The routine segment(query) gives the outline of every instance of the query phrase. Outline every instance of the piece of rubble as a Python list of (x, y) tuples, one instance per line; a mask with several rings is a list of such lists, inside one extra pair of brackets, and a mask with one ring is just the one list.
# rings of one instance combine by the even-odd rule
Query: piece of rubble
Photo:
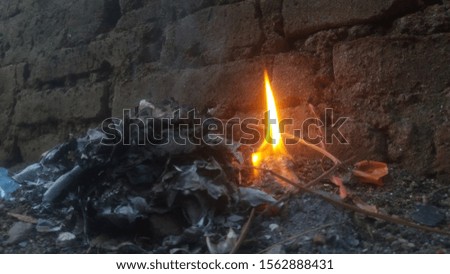
[(265, 192), (254, 188), (246, 187), (240, 187), (239, 189), (239, 193), (237, 194), (236, 199), (247, 203), (253, 207), (260, 206), (258, 205), (265, 204), (274, 204), (278, 201), (271, 196)]
[(37, 222), (36, 226), (36, 230), (41, 233), (45, 233), (56, 232), (60, 231), (62, 227), (62, 225), (55, 222), (51, 220), (43, 219), (38, 219)]
[(20, 185), (16, 183), (13, 179), (8, 176), (8, 170), (4, 168), (0, 168), (0, 199), (11, 199), (10, 195), (20, 187)]
[(58, 178), (50, 187), (44, 194), (43, 198), (43, 202), (52, 202), (61, 195), (61, 193), (65, 190), (69, 188), (69, 186), (75, 182), (83, 172), (83, 169), (79, 166), (77, 165), (71, 170)]
[(8, 238), (5, 242), (6, 245), (10, 245), (15, 244), (21, 241), (26, 238), (33, 228), (33, 225), (29, 223), (23, 222), (15, 222), (8, 232)]
[(274, 223), (273, 223), (269, 225), (269, 228), (272, 232), (279, 229), (279, 225)]
[(72, 244), (75, 241), (76, 237), (73, 233), (67, 232), (63, 232), (59, 234), (57, 238), (56, 243), (61, 246), (68, 246)]
[(225, 238), (216, 243), (213, 242), (209, 236), (206, 239), (207, 245), (210, 253), (213, 254), (225, 254), (230, 252), (234, 247), (238, 238), (238, 236), (234, 231), (234, 230), (230, 228)]
[[(220, 143), (211, 139), (208, 124), (196, 124), (195, 115), (206, 118), (194, 110), (189, 110), (169, 100), (162, 107), (156, 104), (143, 102), (135, 114), (130, 112), (120, 121), (112, 119), (110, 123), (87, 131), (85, 135), (56, 146), (44, 154), (39, 163), (33, 164), (15, 176), (34, 191), (25, 192), (33, 197), (33, 201), (41, 199), (42, 203), (32, 205), (34, 210), (43, 213), (36, 226), (37, 232), (57, 232), (63, 228), (82, 233), (91, 238), (104, 234), (121, 235), (120, 239), (112, 239), (100, 249), (118, 252), (120, 244), (125, 242), (127, 251), (140, 249), (144, 252), (204, 252), (208, 248), (206, 240), (208, 235), (223, 235), (225, 230), (229, 230), (228, 236), (216, 242), (209, 239), (212, 251), (221, 253), (231, 250), (236, 237), (231, 237), (233, 229), (240, 230), (246, 220), (240, 216), (254, 207), (277, 204), (277, 200), (268, 193), (255, 188), (241, 186), (238, 174), (245, 159), (238, 143)], [(148, 240), (135, 247), (136, 235)]]
[(429, 205), (417, 205), (415, 211), (411, 214), (411, 218), (415, 221), (422, 224), (432, 227), (434, 227), (442, 223), (445, 219), (445, 215), (436, 207)]
[(43, 167), (40, 163), (36, 163), (27, 167), (20, 172), (11, 177), (13, 178), (13, 179), (20, 183), (35, 182), (38, 177), (40, 173), (43, 169)]

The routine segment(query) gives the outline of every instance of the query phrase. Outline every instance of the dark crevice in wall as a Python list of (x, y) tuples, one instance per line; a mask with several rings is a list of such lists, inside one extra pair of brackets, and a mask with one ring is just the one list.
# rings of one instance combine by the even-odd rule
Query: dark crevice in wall
[(115, 27), (121, 16), (121, 10), (119, 0), (106, 0), (104, 3), (104, 7), (101, 24), (97, 31), (98, 34), (105, 33), (110, 31)]
[(99, 82), (107, 80), (112, 74), (114, 70), (114, 69), (110, 63), (108, 61), (104, 60), (101, 64), (99, 69), (93, 71), (92, 73), (96, 73), (95, 82)]
[(375, 21), (382, 20), (388, 18), (392, 19), (393, 20), (401, 17), (408, 14), (413, 13), (419, 10), (421, 10), (421, 1), (417, 1), (414, 3), (410, 3), (413, 1), (409, 0), (403, 0), (399, 1), (394, 1), (392, 6), (390, 6), (387, 10), (383, 12), (383, 15), (375, 17), (371, 20), (372, 19), (368, 19), (371, 21)]
[(255, 3), (255, 13), (254, 17), (258, 19), (259, 27), (262, 33), (261, 39), (258, 42), (254, 49), (254, 54), (255, 56), (259, 56), (261, 54), (263, 45), (267, 40), (267, 37), (265, 33), (264, 34), (263, 17), (263, 13), (262, 13), (260, 0), (256, 0)]
[(133, 10), (139, 9), (143, 7), (145, 2), (141, 0), (132, 0), (128, 1), (122, 1), (121, 12), (125, 14), (126, 13)]
[(29, 78), (31, 74), (31, 72), (30, 68), (29, 63), (25, 63), (23, 70), (23, 76), (22, 74), (24, 81), (25, 83)]
[(141, 41), (143, 44), (147, 44), (151, 43), (158, 42), (161, 40), (162, 36), (163, 33), (161, 28), (154, 26), (156, 27), (152, 27), (146, 31), (143, 32)]
[[(0, 138), (0, 142), (4, 138), (11, 138), (12, 132), (15, 126), (13, 123), (13, 118), (15, 114), (16, 107), (18, 99), (19, 90), (15, 89), (13, 93), (12, 102), (11, 107), (7, 116), (8, 117), (6, 126), (2, 138)], [(22, 161), (22, 157), (20, 151), (20, 149), (17, 144), (17, 136), (13, 136), (14, 140), (9, 157), (8, 161), (5, 162), (11, 166)], [(16, 67), (14, 78), (16, 87), (19, 86), (18, 80), (18, 71)], [(24, 64), (24, 75), (28, 68), (28, 64)]]
[(101, 107), (100, 112), (98, 115), (99, 117), (97, 118), (101, 119), (105, 119), (111, 117), (112, 117), (112, 109), (110, 104), (110, 100), (113, 93), (113, 87), (112, 83), (108, 83), (108, 85), (106, 86), (102, 96), (101, 96), (100, 101)]
[(12, 145), (9, 152), (8, 158), (6, 159), (5, 160), (3, 164), (6, 168), (9, 168), (13, 166), (23, 162), (23, 159), (22, 154), (20, 148), (18, 144), (18, 139), (19, 138), (15, 137)]
[(274, 31), (283, 37), (286, 37), (284, 30), (284, 19), (282, 11), (283, 4), (284, 0), (280, 0), (279, 2), (280, 2), (281, 9), (279, 10), (280, 14), (280, 20), (279, 25), (274, 28)]
[(35, 81), (32, 85), (32, 87), (40, 91), (45, 90), (53, 89), (57, 88), (70, 87), (76, 86), (79, 82), (79, 81), (88, 79), (92, 76), (92, 82), (101, 82), (106, 80), (110, 77), (113, 72), (114, 68), (112, 66), (109, 62), (105, 60), (101, 64), (99, 68), (95, 70), (76, 74), (69, 74), (62, 77), (52, 79), (47, 81), (43, 81), (39, 79), (35, 80)]
[(256, 0), (255, 3), (255, 18), (260, 18), (260, 20), (263, 16), (262, 10), (261, 7), (261, 3), (260, 1), (262, 0)]

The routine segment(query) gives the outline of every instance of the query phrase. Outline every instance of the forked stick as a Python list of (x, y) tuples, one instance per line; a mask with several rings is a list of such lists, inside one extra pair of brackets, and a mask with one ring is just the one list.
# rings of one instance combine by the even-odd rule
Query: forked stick
[(281, 133), (288, 138), (291, 138), (295, 140), (295, 141), (299, 141), (302, 144), (322, 154), (327, 157), (334, 162), (335, 165), (339, 165), (342, 162), (330, 153), (324, 149), (320, 147), (310, 143), (304, 140), (304, 139), (288, 133)]

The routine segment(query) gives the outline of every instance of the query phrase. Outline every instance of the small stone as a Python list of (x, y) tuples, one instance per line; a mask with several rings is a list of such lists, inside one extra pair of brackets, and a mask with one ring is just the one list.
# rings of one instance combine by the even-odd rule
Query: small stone
[(450, 198), (448, 198), (446, 199), (442, 200), (438, 203), (443, 206), (447, 206), (450, 207)]
[(360, 243), (360, 241), (358, 239), (352, 238), (349, 240), (348, 239), (348, 243), (350, 246), (357, 247)]
[(33, 225), (28, 223), (22, 222), (17, 222), (13, 224), (13, 226), (9, 229), (8, 234), (9, 238), (4, 243), (8, 245), (17, 243), (24, 239), (28, 234), (32, 231)]
[(265, 252), (267, 254), (284, 254), (286, 253), (284, 247), (282, 245), (279, 244), (272, 246), (270, 249)]
[(386, 240), (391, 241), (392, 241), (396, 238), (392, 233), (388, 232), (387, 232), (384, 237)]
[(314, 235), (313, 239), (312, 240), (314, 244), (319, 245), (324, 245), (326, 243), (326, 239), (324, 235), (319, 233), (319, 234)]
[(40, 219), (37, 221), (36, 230), (39, 232), (43, 233), (56, 232), (60, 230), (62, 226), (57, 224), (50, 220)]
[(279, 227), (279, 225), (277, 224), (271, 224), (270, 223), (269, 228), (273, 233), (273, 231), (278, 229)]
[(417, 205), (415, 211), (411, 214), (411, 218), (415, 221), (422, 224), (432, 227), (436, 226), (443, 222), (445, 218), (445, 215), (437, 208), (433, 206), (427, 205)]
[(399, 247), (404, 250), (408, 250), (415, 247), (415, 244), (411, 243), (405, 239), (399, 239), (399, 241), (398, 241), (400, 245)]
[(57, 240), (56, 240), (58, 245), (67, 245), (73, 242), (76, 238), (77, 237), (73, 234), (69, 232), (63, 232), (59, 234)]
[(27, 241), (23, 241), (19, 243), (18, 246), (21, 246), (19, 247), (23, 248), (27, 247), (28, 243)]

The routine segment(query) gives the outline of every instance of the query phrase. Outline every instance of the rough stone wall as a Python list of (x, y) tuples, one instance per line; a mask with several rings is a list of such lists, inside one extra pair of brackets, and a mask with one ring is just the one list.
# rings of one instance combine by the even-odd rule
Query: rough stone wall
[(332, 149), (342, 158), (352, 156), (395, 162), (418, 174), (450, 173), (449, 105), (450, 95), (450, 6), (449, 1), (421, 0), (240, 0), (71, 0), (4, 0), (0, 5), (0, 165), (11, 165), (20, 161), (35, 161), (42, 152), (73, 134), (78, 133), (112, 115), (121, 116), (122, 109), (134, 107), (142, 97), (158, 101), (171, 96), (183, 103), (201, 108), (214, 107), (217, 115), (224, 117), (260, 112), (263, 105), (262, 78), (263, 66), (269, 69), (283, 114), (304, 116), (307, 103), (314, 104), (322, 115), (324, 107), (333, 107), (337, 115), (347, 116), (352, 119), (343, 128), (352, 146), (336, 146)]

